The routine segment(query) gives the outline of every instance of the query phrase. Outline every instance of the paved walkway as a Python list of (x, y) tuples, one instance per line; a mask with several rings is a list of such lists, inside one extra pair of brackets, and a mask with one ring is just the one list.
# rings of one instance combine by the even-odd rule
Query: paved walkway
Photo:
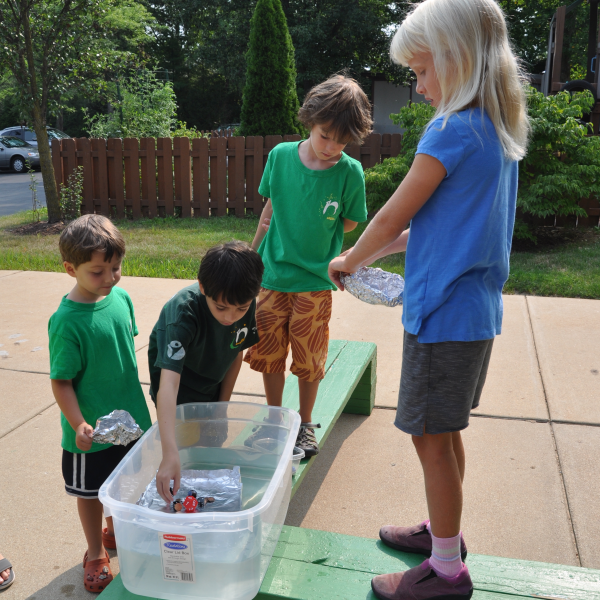
[[(496, 339), (488, 380), (481, 403), (464, 435), (467, 457), (463, 527), (470, 551), (475, 553), (600, 568), (600, 301), (505, 295), (504, 333)], [(85, 546), (74, 499), (65, 495), (60, 468), (60, 415), (51, 393), (48, 377), (47, 321), (73, 283), (66, 274), (0, 271), (0, 351), (9, 355), (0, 359), (0, 454), (3, 463), (0, 484), (0, 551), (14, 563), (18, 581), (2, 595), (2, 600), (45, 600), (94, 597), (83, 591), (81, 561)], [(290, 506), (286, 524), (376, 538), (383, 523), (414, 524), (427, 516), (421, 471), (410, 438), (393, 427), (402, 351), (401, 309), (367, 306), (345, 293), (335, 293), (331, 338), (372, 341), (378, 344), (377, 408), (370, 417), (343, 415)], [(123, 277), (121, 284), (133, 298), (140, 335), (136, 339), (140, 378), (148, 390), (147, 344), (149, 334), (163, 304), (187, 281)], [(264, 402), (261, 377), (244, 366), (236, 387), (235, 400)], [(113, 551), (113, 571), (119, 568)]]

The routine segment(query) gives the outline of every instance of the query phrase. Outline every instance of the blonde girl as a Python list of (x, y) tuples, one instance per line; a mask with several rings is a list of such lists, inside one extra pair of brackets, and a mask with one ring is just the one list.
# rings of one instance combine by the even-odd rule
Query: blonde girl
[(391, 547), (429, 557), (420, 565), (405, 572), (376, 576), (371, 583), (376, 597), (387, 600), (470, 599), (473, 587), (467, 567), (462, 562), (468, 552), (460, 530), (465, 456), (460, 432), (468, 426), (469, 412), (479, 404), (495, 336), (502, 332), (502, 289), (509, 273), (509, 259), (516, 204), (518, 165), (526, 150), (529, 127), (518, 64), (509, 44), (504, 15), (494, 0), (425, 0), (413, 9), (395, 35), (391, 47), (392, 60), (410, 67), (417, 76), (417, 89), (437, 110), (421, 139), (412, 168), (394, 194), (370, 224), (352, 250), (330, 262), (329, 275), (341, 290), (340, 272), (353, 272), (381, 257), (406, 250), (404, 306), (402, 320), (405, 330), (402, 368), (396, 427), (411, 435), (423, 469), (430, 520), (412, 527), (385, 526), (380, 531), (381, 540)]

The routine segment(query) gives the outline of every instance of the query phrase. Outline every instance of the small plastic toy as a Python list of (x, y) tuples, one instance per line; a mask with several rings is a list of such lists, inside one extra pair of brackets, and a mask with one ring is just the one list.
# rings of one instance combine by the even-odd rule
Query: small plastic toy
[(190, 490), (187, 496), (183, 501), (180, 499), (173, 500), (172, 507), (175, 512), (179, 512), (183, 511), (187, 513), (192, 513), (197, 511), (195, 510), (204, 508), (206, 504), (215, 502), (215, 497), (198, 497), (196, 490)]
[(183, 500), (183, 505), (187, 513), (191, 513), (195, 512), (197, 508), (199, 503), (197, 499), (197, 494), (195, 490), (190, 490), (187, 497)]

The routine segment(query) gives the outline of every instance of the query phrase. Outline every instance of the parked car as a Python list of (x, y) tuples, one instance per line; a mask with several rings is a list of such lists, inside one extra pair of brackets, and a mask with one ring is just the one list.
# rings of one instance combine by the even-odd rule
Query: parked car
[[(37, 146), (37, 140), (35, 132), (28, 127), (14, 126), (12, 127), (6, 128), (0, 131), (0, 136), (6, 136), (15, 137), (33, 146)], [(47, 127), (48, 136), (51, 145), (52, 139), (59, 139), (70, 138), (70, 136), (63, 132), (55, 128)]]
[(19, 173), (26, 172), (28, 161), (32, 167), (40, 167), (39, 153), (37, 148), (16, 137), (0, 136), (0, 168), (11, 168), (14, 172)]

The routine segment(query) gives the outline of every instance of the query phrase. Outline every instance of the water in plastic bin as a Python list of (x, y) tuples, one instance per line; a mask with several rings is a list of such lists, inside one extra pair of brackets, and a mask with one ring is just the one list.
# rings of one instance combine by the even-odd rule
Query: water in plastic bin
[[(278, 540), (288, 507), (291, 491), (291, 455), (300, 422), (298, 413), (283, 409), (278, 438), (283, 441), (276, 452), (266, 452), (246, 446), (244, 442), (256, 427), (271, 415), (265, 406), (231, 402), (227, 408), (228, 433), (226, 441), (220, 441), (218, 447), (202, 446), (202, 437), (186, 435), (186, 446), (179, 449), (182, 469), (207, 470), (240, 467), (242, 483), (242, 510), (235, 512), (178, 513), (168, 514), (134, 505), (138, 498), (156, 472), (162, 456), (157, 428), (153, 426), (120, 464), (101, 489), (100, 498), (112, 510), (122, 581), (126, 588), (134, 594), (171, 600), (251, 600), (256, 596)], [(202, 427), (206, 426), (204, 411), (209, 410), (204, 406), (195, 412), (178, 407), (177, 417), (187, 430), (197, 428), (199, 418)]]

